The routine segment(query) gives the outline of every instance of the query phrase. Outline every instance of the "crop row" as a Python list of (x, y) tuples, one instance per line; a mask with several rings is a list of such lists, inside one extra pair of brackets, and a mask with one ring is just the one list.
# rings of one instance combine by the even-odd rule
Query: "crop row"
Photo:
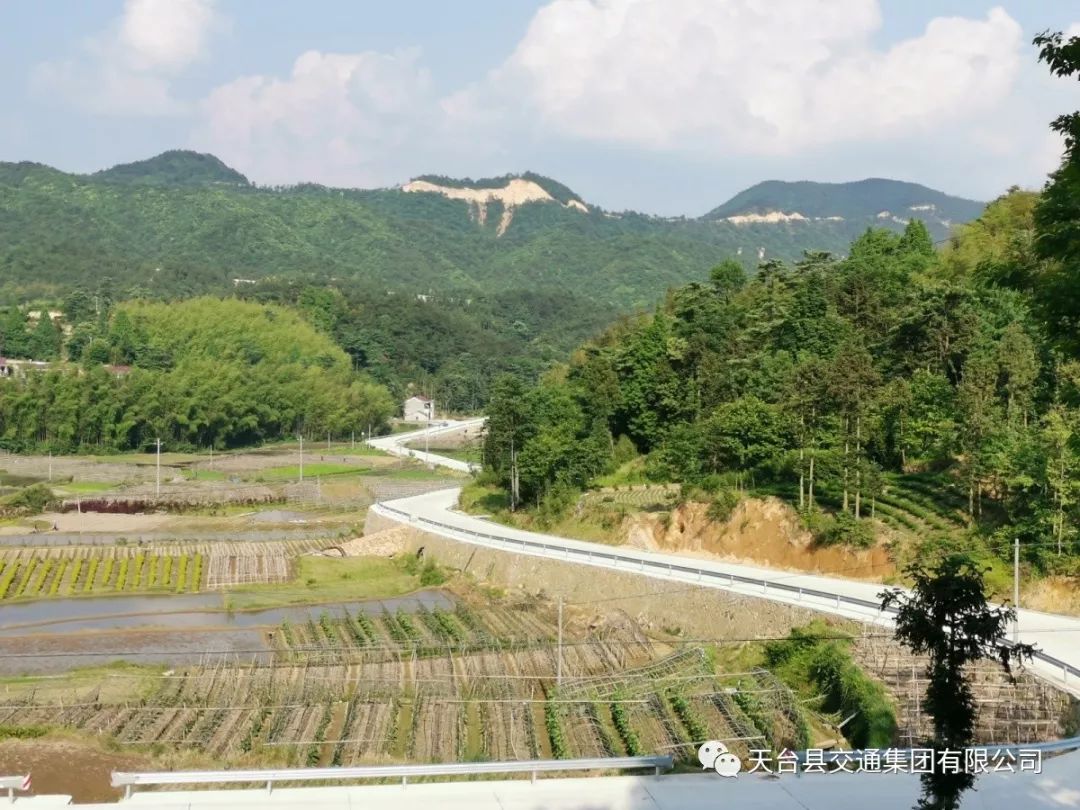
[(199, 591), (203, 580), (203, 558), (201, 554), (177, 557), (139, 552), (122, 558), (96, 559), (39, 557), (0, 559), (0, 599), (38, 598), (112, 592), (139, 592), (171, 590), (177, 592)]

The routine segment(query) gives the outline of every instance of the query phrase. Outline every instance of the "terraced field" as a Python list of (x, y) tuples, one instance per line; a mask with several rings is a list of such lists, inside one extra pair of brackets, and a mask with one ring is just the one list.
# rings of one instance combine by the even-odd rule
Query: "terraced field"
[(315, 539), (297, 540), (281, 542), (250, 543), (238, 542), (173, 543), (159, 546), (98, 546), (0, 549), (0, 601), (100, 594), (152, 592), (171, 593), (195, 592), (210, 587), (286, 581), (290, 575), (292, 558), (324, 546), (326, 542)]
[[(730, 693), (742, 676), (715, 674), (701, 648), (654, 642), (624, 618), (567, 635), (563, 651), (564, 683), (556, 684), (558, 653), (550, 604), (523, 603), (473, 608), (460, 601), (455, 609), (318, 617), (302, 624), (285, 624), (269, 635), (270, 660), (242, 662), (224, 655), (201, 667), (164, 671), (127, 668), (59, 684), (23, 678), (9, 684), (0, 703), (0, 726), (59, 726), (112, 737), (120, 745), (162, 744), (198, 752), (225, 763), (278, 763), (298, 766), (390, 761), (436, 761), (673, 752), (691, 762), (698, 740), (730, 739), (737, 751), (755, 746), (766, 737), (740, 710)], [(749, 677), (755, 691), (782, 696), (787, 687)], [(793, 744), (795, 739), (775, 738), (775, 744)]]

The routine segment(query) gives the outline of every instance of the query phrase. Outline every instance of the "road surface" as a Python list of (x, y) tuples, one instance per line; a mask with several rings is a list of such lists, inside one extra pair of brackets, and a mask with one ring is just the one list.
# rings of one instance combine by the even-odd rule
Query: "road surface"
[(425, 434), (430, 439), (465, 430), (479, 432), (486, 419), (481, 417), (467, 420), (445, 420), (434, 424), (431, 428), (379, 437), (367, 441), (370, 446), (398, 457), (411, 457), (427, 463), (461, 472), (472, 472), (478, 466), (471, 463), (438, 455), (407, 447), (406, 444), (423, 441)]
[[(601, 545), (515, 529), (456, 511), (460, 489), (452, 488), (377, 504), (371, 508), (381, 515), (455, 540), (517, 553), (561, 559), (578, 564), (638, 573), (657, 579), (691, 583), (807, 608), (884, 627), (893, 626), (893, 616), (879, 608), (882, 585), (835, 577), (797, 573), (757, 566), (705, 560), (672, 554)], [(1038, 647), (1039, 655), (1028, 665), (1033, 673), (1080, 698), (1080, 618), (1020, 609), (1018, 613), (1018, 640)], [(424, 436), (422, 431), (372, 440), (372, 444), (391, 453), (405, 442)], [(426, 462), (459, 469), (466, 464), (452, 459), (420, 452)], [(433, 428), (430, 436), (440, 435), (467, 426), (480, 426), (481, 419)]]

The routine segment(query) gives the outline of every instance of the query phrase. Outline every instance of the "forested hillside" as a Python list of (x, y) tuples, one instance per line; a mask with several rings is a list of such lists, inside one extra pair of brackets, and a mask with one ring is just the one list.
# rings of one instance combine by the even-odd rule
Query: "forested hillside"
[(389, 387), (398, 401), (417, 391), (435, 399), (439, 412), (477, 412), (486, 404), (492, 380), (503, 372), (531, 382), (552, 363), (561, 362), (578, 343), (603, 329), (617, 314), (615, 310), (567, 293), (519, 290), (469, 298), (433, 295), (422, 297), (373, 291), (362, 285), (339, 284), (327, 286), (271, 281), (264, 284), (240, 287), (237, 292), (246, 299), (280, 303), (295, 307), (323, 333), (330, 336), (349, 354), (355, 366)]
[(840, 217), (847, 221), (876, 224), (892, 218), (919, 218), (928, 224), (936, 239), (940, 238), (951, 224), (967, 222), (979, 216), (984, 208), (984, 203), (954, 197), (918, 184), (878, 178), (872, 178), (856, 182), (838, 183), (765, 181), (741, 192), (706, 215), (706, 219), (718, 219), (750, 214), (766, 214), (770, 212), (797, 213), (805, 217), (822, 219)]
[[(27, 371), (24, 376), (0, 380), (0, 444), (7, 449), (63, 452), (147, 449), (159, 436), (171, 449), (239, 446), (295, 436), (298, 431), (323, 436), (330, 431), (340, 436), (381, 426), (396, 406), (385, 387), (354, 371), (348, 355), (294, 312), (278, 306), (231, 300), (199, 298), (172, 304), (132, 302), (99, 311), (91, 300), (74, 301), (68, 314), (72, 327), (66, 337), (46, 315), (39, 315), (36, 326), (23, 332), (27, 340), (52, 329), (53, 364), (46, 371)], [(9, 342), (19, 325), (17, 312), (2, 324)], [(61, 362), (63, 356), (78, 362)]]
[(938, 254), (924, 226), (914, 221), (900, 235), (877, 229), (854, 240), (844, 259), (813, 251), (795, 263), (768, 262), (750, 279), (736, 262), (723, 262), (706, 279), (672, 291), (654, 314), (619, 323), (575, 352), (570, 362), (530, 389), (509, 378), (496, 382), (485, 454), (491, 479), (505, 488), (511, 501), (550, 517), (563, 512), (595, 479), (679, 481), (713, 498), (721, 515), (746, 493), (777, 493), (796, 506), (820, 543), (869, 544), (876, 541), (873, 525), (891, 516), (932, 533), (963, 516), (971, 529), (956, 542), (977, 543), (995, 553), (1007, 554), (1017, 536), (1029, 561), (1045, 569), (1076, 573), (1080, 550), (1076, 528), (1080, 523), (1080, 375), (1075, 336), (1076, 297), (1062, 301), (1065, 280), (1076, 281), (1076, 261), (1056, 252), (1053, 202), (1063, 183), (1077, 184), (1065, 167), (1043, 197), (1015, 190), (994, 203)]
[[(579, 195), (556, 181), (529, 172), (522, 176), (544, 188), (555, 200), (516, 206), (510, 226), (500, 230), (500, 212), (491, 210), (482, 223), (470, 203), (431, 193), (406, 193), (399, 189), (351, 190), (308, 185), (285, 188), (257, 188), (213, 156), (171, 151), (157, 157), (81, 177), (36, 164), (0, 163), (0, 303), (17, 304), (36, 298), (58, 298), (76, 285), (94, 289), (105, 276), (114, 281), (117, 297), (169, 297), (226, 292), (242, 281), (272, 277), (320, 283), (345, 281), (368, 285), (372, 290), (473, 297), (519, 290), (577, 295), (624, 312), (652, 304), (667, 288), (698, 278), (725, 257), (738, 256), (751, 270), (760, 256), (794, 259), (806, 248), (840, 252), (866, 225), (866, 220), (821, 219), (780, 223), (731, 223), (715, 218), (661, 218), (631, 212), (613, 213), (581, 204)], [(481, 189), (510, 179), (459, 181), (430, 176), (429, 181)]]

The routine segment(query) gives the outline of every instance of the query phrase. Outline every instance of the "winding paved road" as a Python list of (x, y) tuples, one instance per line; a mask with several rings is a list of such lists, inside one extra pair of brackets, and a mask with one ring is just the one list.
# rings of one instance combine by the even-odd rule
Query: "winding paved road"
[(431, 428), (379, 437), (367, 441), (369, 445), (392, 455), (400, 457), (411, 457), (426, 463), (444, 467), (461, 472), (472, 472), (477, 466), (467, 462), (410, 448), (405, 445), (424, 439), (425, 433), (430, 439), (462, 431), (479, 432), (486, 419), (482, 417), (468, 420), (448, 420), (435, 424)]
[[(372, 510), (385, 517), (459, 541), (521, 554), (554, 558), (580, 564), (635, 573), (657, 579), (688, 583), (798, 606), (875, 625), (892, 627), (894, 615), (879, 608), (882, 585), (836, 577), (794, 573), (790, 571), (591, 543), (511, 528), (456, 511), (460, 488), (452, 488), (376, 504)], [(1028, 667), (1043, 679), (1080, 697), (1080, 618), (1021, 609), (1018, 618), (1019, 641), (1035, 645), (1040, 651)], [(424, 435), (422, 431), (372, 440), (372, 445), (393, 453), (392, 447), (409, 452), (402, 445)], [(481, 419), (432, 428), (432, 436), (481, 425)], [(420, 452), (423, 461), (458, 469), (466, 465), (460, 461)]]

